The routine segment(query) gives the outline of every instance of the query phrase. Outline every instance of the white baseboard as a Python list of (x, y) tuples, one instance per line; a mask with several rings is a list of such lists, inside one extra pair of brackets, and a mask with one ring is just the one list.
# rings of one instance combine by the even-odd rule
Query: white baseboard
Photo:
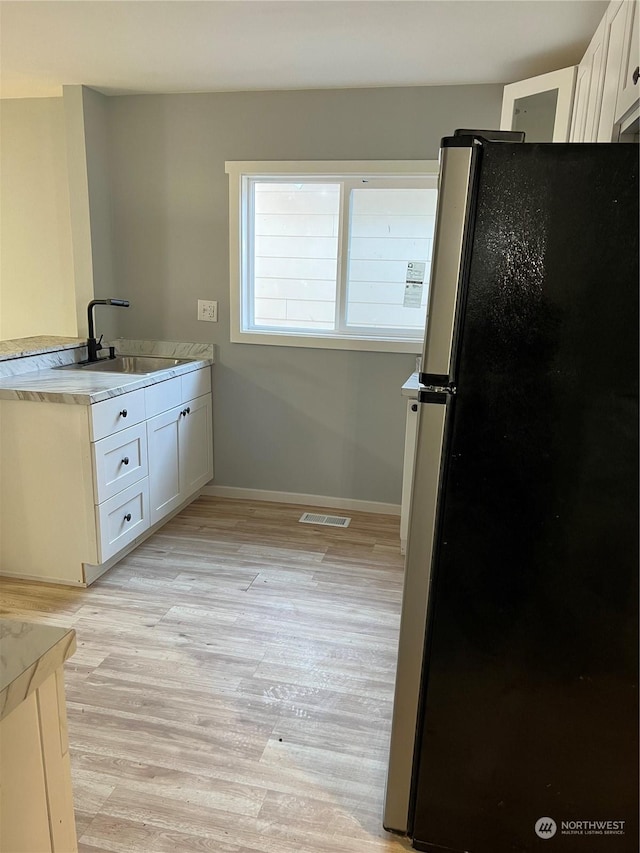
[(207, 485), (201, 491), (202, 496), (225, 497), (239, 499), (294, 504), (315, 507), (326, 507), (372, 513), (392, 515), (400, 515), (400, 505), (389, 503), (315, 495), (243, 488), (225, 486)]

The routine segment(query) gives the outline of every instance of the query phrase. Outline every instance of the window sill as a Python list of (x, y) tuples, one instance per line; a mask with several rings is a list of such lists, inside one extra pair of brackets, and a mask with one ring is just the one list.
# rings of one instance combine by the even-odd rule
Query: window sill
[(422, 338), (409, 339), (372, 337), (334, 334), (330, 335), (308, 333), (302, 334), (280, 333), (276, 331), (243, 331), (233, 330), (230, 339), (232, 343), (239, 343), (287, 347), (333, 349), (397, 353), (418, 354), (422, 352)]

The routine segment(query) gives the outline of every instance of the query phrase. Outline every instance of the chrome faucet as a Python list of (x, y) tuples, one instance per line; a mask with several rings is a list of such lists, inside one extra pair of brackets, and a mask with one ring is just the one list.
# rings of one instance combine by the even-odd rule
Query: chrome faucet
[[(114, 299), (107, 299), (103, 300), (93, 300), (89, 302), (87, 311), (88, 321), (88, 334), (87, 345), (88, 355), (87, 362), (94, 362), (99, 360), (97, 354), (102, 348), (101, 340), (102, 342), (102, 334), (97, 341), (95, 337), (93, 315), (93, 307), (96, 305), (108, 305), (127, 308), (130, 304), (128, 300)], [(115, 353), (112, 346), (110, 349), (110, 358), (115, 358)]]

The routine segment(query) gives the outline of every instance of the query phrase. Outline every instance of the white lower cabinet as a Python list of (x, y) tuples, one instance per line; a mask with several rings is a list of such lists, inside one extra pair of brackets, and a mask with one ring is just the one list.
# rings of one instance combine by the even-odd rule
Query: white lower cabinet
[(152, 525), (174, 509), (211, 479), (213, 475), (212, 443), (210, 439), (212, 432), (212, 407), (210, 394), (186, 402), (178, 407), (162, 413), (147, 421), (150, 496), (151, 502), (150, 515)]
[(146, 477), (148, 473), (147, 434), (145, 423), (143, 422), (133, 427), (93, 443), (94, 487), (94, 497), (96, 505), (120, 492), (129, 486)]
[(195, 399), (188, 402), (185, 407), (186, 413), (180, 424), (180, 443), (182, 490), (184, 497), (189, 496), (204, 486), (213, 476), (212, 440), (206, 440), (206, 436), (212, 437), (212, 405), (210, 396)]
[(77, 584), (90, 583), (168, 515), (188, 502), (213, 476), (211, 368), (203, 368), (90, 406), (17, 400), (0, 400), (0, 574)]
[(182, 501), (179, 429), (182, 415), (182, 406), (162, 413), (147, 422), (147, 432), (150, 466), (150, 516), (152, 524), (177, 507)]
[(148, 479), (144, 480), (131, 486), (95, 508), (99, 551), (99, 562), (104, 563), (144, 532), (150, 525)]

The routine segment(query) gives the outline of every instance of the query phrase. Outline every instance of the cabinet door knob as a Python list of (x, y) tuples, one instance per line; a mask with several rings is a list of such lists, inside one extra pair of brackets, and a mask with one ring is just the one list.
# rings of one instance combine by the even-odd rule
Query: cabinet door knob
[(129, 522), (130, 522), (132, 517), (131, 514), (132, 513), (127, 513), (124, 517), (124, 521)]
[(127, 409), (122, 409), (119, 414), (124, 418), (126, 418), (128, 414)]
[(632, 77), (634, 85), (637, 85), (638, 81), (640, 77), (640, 66), (634, 70)]
[(124, 465), (128, 465), (129, 463), (129, 457), (125, 456), (122, 460), (122, 462)]
[(190, 407), (187, 407), (186, 410), (186, 414), (190, 414)]
[(417, 412), (418, 408), (418, 405), (414, 403), (414, 404), (411, 405), (411, 411), (416, 412)]

